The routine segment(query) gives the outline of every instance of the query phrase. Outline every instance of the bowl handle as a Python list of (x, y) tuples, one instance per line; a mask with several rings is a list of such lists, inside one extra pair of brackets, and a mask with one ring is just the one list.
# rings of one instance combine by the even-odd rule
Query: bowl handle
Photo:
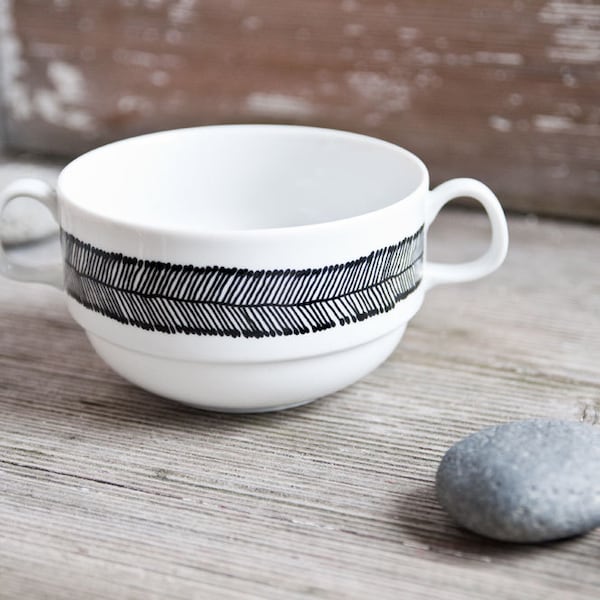
[[(15, 281), (42, 283), (54, 286), (59, 289), (63, 289), (63, 268), (59, 261), (53, 264), (36, 266), (27, 266), (12, 262), (5, 252), (0, 242), (0, 274)], [(52, 187), (44, 181), (36, 179), (19, 179), (8, 185), (0, 194), (0, 216), (8, 203), (16, 199), (26, 197), (34, 199), (46, 206), (56, 221), (59, 222), (57, 196)]]
[(506, 219), (500, 203), (494, 193), (484, 184), (474, 179), (464, 178), (460, 178), (447, 181), (430, 191), (426, 201), (426, 216), (425, 229), (429, 228), (443, 206), (451, 200), (461, 197), (469, 197), (478, 201), (484, 208), (490, 221), (492, 233), (490, 245), (485, 253), (475, 260), (452, 264), (429, 262), (425, 263), (423, 284), (426, 290), (441, 284), (471, 281), (485, 276), (496, 270), (503, 262), (506, 256), (508, 247), (508, 229)]

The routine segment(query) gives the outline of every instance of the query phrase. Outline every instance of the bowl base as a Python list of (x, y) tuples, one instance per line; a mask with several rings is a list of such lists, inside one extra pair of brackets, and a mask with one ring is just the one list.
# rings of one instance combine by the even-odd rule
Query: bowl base
[(207, 362), (176, 360), (165, 357), (129, 350), (88, 332), (89, 339), (99, 356), (116, 372), (135, 385), (161, 396), (203, 409), (222, 412), (249, 413), (266, 412), (297, 407), (339, 390), (359, 380), (377, 367), (393, 352), (405, 330), (406, 325), (367, 343), (339, 351), (312, 357), (289, 360), (261, 362)]

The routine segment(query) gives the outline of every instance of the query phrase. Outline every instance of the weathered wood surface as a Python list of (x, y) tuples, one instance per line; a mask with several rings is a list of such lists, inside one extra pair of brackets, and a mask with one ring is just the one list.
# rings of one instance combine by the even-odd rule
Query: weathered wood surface
[[(81, 330), (70, 320), (58, 291), (0, 281), (0, 598), (103, 598), (114, 600), (179, 598), (260, 599), (370, 598), (539, 600), (597, 599), (600, 582), (600, 529), (583, 538), (539, 546), (514, 546), (489, 542), (456, 529), (438, 506), (432, 490), (435, 469), (445, 449), (461, 437), (481, 427), (512, 419), (546, 416), (598, 422), (600, 413), (600, 280), (597, 259), (600, 229), (517, 217), (510, 219), (512, 244), (506, 265), (483, 282), (433, 289), (393, 357), (375, 373), (350, 388), (305, 407), (277, 414), (234, 416), (205, 413), (171, 403), (134, 388), (112, 373), (94, 354)], [(487, 236), (486, 220), (477, 214), (447, 210), (431, 231), (432, 256), (447, 258), (475, 254)]]
[(322, 125), (366, 132), (402, 144), (424, 157), (436, 182), (458, 174), (480, 177), (500, 193), (506, 206), (524, 211), (600, 220), (600, 4), (586, 0), (490, 0), (484, 3), (473, 0), (423, 2), (419, 0), (305, 0), (295, 3), (267, 0), (0, 0), (2, 30), (3, 94), (7, 108), (7, 139), (13, 147), (74, 154), (105, 141), (149, 130), (207, 123), (274, 121)]

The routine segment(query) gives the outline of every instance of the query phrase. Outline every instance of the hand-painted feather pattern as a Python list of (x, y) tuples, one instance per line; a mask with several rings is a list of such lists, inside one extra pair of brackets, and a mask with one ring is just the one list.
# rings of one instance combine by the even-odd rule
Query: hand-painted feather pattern
[(366, 319), (391, 310), (418, 287), (421, 279), (423, 259), (423, 227), (415, 233), (399, 242), (346, 263), (308, 269), (253, 270), (212, 266), (179, 265), (162, 262), (141, 260), (98, 249), (63, 231), (62, 240), (65, 268), (65, 286), (68, 294), (82, 305), (114, 320), (148, 330), (170, 333), (255, 338), (297, 335), (320, 331)]

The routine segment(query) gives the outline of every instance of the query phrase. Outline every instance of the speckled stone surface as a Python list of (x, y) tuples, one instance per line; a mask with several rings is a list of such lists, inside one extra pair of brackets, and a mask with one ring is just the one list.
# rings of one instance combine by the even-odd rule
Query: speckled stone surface
[(462, 526), (479, 534), (500, 540), (518, 542), (543, 542), (583, 534), (600, 525), (600, 427), (576, 422), (542, 419), (534, 419), (509, 423), (485, 429), (471, 435), (454, 445), (444, 456), (437, 471), (436, 486), (439, 501), (453, 519)]

